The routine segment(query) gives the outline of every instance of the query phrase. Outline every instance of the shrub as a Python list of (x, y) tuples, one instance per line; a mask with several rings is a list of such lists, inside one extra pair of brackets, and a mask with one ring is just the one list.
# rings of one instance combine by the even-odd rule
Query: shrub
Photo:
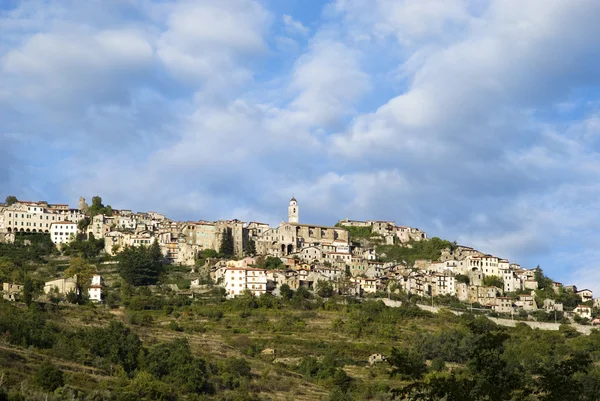
[(45, 360), (40, 366), (36, 372), (34, 377), (34, 381), (36, 385), (47, 391), (53, 391), (60, 387), (64, 386), (64, 381), (63, 372), (48, 360)]

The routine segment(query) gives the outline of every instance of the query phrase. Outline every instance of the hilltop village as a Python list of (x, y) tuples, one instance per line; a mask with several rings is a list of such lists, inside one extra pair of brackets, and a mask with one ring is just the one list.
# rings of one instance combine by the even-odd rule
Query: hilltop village
[[(137, 213), (105, 207), (99, 197), (95, 197), (90, 207), (82, 197), (76, 209), (63, 204), (12, 200), (0, 206), (0, 242), (11, 243), (19, 236), (42, 233), (49, 236), (59, 250), (75, 241), (102, 240), (103, 252), (107, 257), (114, 257), (127, 248), (158, 245), (166, 261), (172, 265), (189, 266), (190, 288), (177, 288), (182, 294), (193, 297), (204, 289), (207, 282), (223, 288), (228, 299), (247, 294), (258, 296), (267, 293), (279, 296), (284, 290), (304, 288), (322, 295), (338, 294), (344, 296), (393, 298), (400, 294), (431, 300), (454, 300), (474, 308), (500, 314), (527, 316), (539, 310), (555, 316), (558, 311), (563, 319), (598, 323), (593, 314), (600, 303), (589, 290), (554, 282), (544, 276), (539, 268), (527, 269), (506, 259), (437, 238), (428, 239), (426, 232), (413, 227), (399, 226), (393, 221), (369, 221), (340, 220), (334, 227), (300, 223), (300, 204), (293, 196), (288, 205), (288, 219), (275, 228), (265, 223), (234, 220), (176, 222), (157, 212)], [(45, 283), (44, 293), (66, 293), (77, 289), (77, 277), (62, 277)], [(87, 290), (90, 299), (97, 302), (104, 301), (104, 279), (95, 273)], [(23, 283), (4, 282), (3, 298), (16, 301), (23, 292)], [(411, 258), (411, 251), (427, 243), (434, 247), (434, 258)]]

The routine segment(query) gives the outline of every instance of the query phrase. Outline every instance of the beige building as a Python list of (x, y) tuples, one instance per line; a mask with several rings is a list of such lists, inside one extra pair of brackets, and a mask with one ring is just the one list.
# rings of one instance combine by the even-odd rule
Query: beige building
[(77, 287), (76, 286), (76, 280), (73, 276), (69, 278), (63, 278), (50, 281), (46, 282), (44, 288), (44, 293), (47, 294), (53, 292), (57, 292), (62, 294), (66, 294), (70, 292), (75, 292)]
[(249, 232), (244, 222), (235, 219), (233, 220), (222, 220), (214, 222), (191, 222), (183, 223), (180, 235), (184, 237), (185, 242), (189, 245), (197, 245), (204, 249), (213, 249), (217, 251), (221, 248), (222, 241), (228, 230), (231, 230), (234, 247), (234, 254), (239, 257), (243, 256), (249, 237)]
[(242, 267), (228, 267), (225, 269), (224, 280), (224, 285), (228, 298), (232, 298), (241, 295), (244, 291), (249, 290), (253, 295), (258, 296), (267, 292), (267, 277), (265, 269)]
[(576, 293), (581, 299), (583, 302), (592, 301), (593, 299), (593, 293), (591, 290), (587, 289), (582, 289), (584, 290), (578, 290)]
[(497, 297), (494, 304), (493, 303), (493, 308), (494, 312), (508, 314), (513, 312), (514, 311), (513, 304), (513, 299), (508, 297)]
[(259, 254), (281, 257), (293, 254), (306, 247), (313, 246), (318, 247), (332, 245), (335, 247), (342, 246), (349, 243), (349, 234), (347, 230), (342, 228), (314, 225), (290, 223), (282, 223), (278, 228), (266, 230), (263, 235), (257, 238), (256, 247)]
[(528, 311), (531, 310), (537, 310), (537, 305), (536, 303), (533, 295), (519, 295), (519, 299), (514, 303), (519, 307), (523, 309)]
[(9, 283), (3, 283), (3, 299), (14, 302), (20, 300), (20, 299), (22, 295), (24, 286), (22, 285), (15, 284)]
[(94, 238), (98, 239), (102, 238), (111, 231), (111, 227), (114, 226), (114, 218), (100, 214), (93, 217), (91, 222), (87, 229), (87, 235), (93, 234)]
[(18, 202), (8, 207), (4, 208), (3, 215), (3, 220), (4, 230), (9, 233), (14, 232), (30, 232), (34, 233), (39, 232), (46, 233), (50, 233), (50, 227), (52, 223), (66, 220), (64, 214), (59, 214), (54, 210), (50, 209), (48, 204), (44, 202)]

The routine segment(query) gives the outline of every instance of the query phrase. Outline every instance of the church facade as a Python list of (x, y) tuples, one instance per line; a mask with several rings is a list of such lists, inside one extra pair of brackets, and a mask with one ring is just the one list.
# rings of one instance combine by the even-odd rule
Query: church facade
[(267, 230), (257, 238), (257, 250), (259, 254), (263, 254), (281, 257), (296, 253), (306, 247), (340, 247), (349, 245), (349, 233), (345, 228), (305, 224), (299, 224), (299, 206), (297, 201), (294, 197), (289, 201), (288, 212), (288, 222), (282, 222), (278, 227)]

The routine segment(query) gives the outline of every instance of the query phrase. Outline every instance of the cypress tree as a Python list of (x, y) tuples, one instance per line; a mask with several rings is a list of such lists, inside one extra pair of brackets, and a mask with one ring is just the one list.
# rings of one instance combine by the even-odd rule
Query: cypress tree
[(222, 233), (222, 240), (220, 248), (220, 253), (223, 257), (227, 258), (231, 258), (234, 254), (234, 244), (232, 232), (232, 228), (226, 228)]

